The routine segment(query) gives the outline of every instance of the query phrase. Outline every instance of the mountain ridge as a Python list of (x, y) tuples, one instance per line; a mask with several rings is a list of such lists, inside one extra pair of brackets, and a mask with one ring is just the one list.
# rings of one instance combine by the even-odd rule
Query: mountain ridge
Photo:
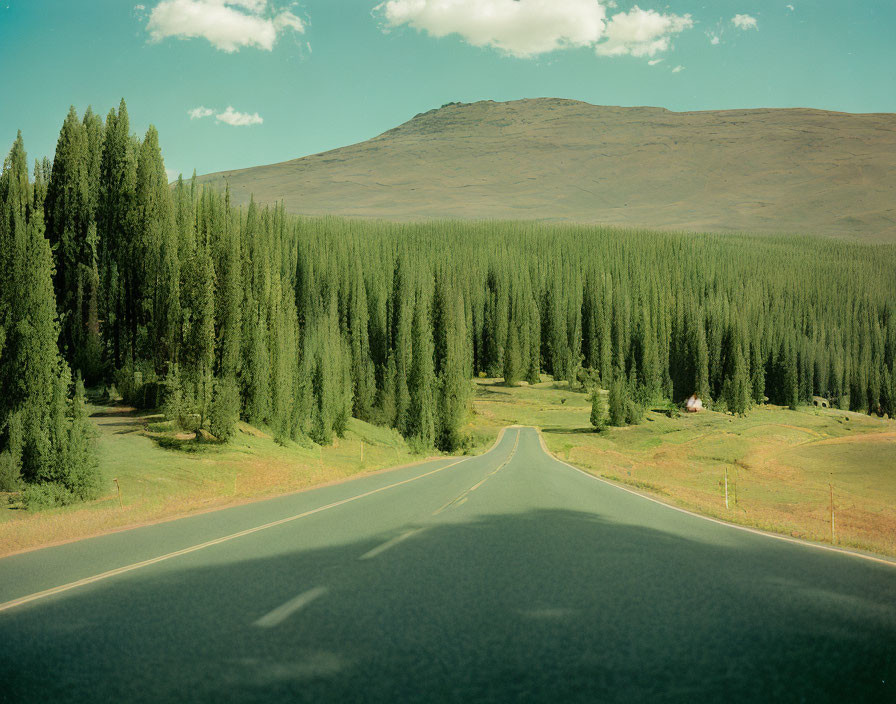
[(251, 193), (260, 202), (283, 201), (287, 211), (314, 215), (333, 214), (403, 220), (466, 218), (541, 220), (685, 230), (779, 232), (850, 236), (872, 241), (896, 241), (896, 115), (888, 113), (855, 114), (804, 108), (769, 108), (675, 112), (663, 108), (600, 106), (558, 98), (539, 98), (505, 102), (450, 103), (422, 113), (366, 141), (276, 164), (213, 173), (198, 178), (202, 183), (230, 183), (233, 202), (248, 203)]

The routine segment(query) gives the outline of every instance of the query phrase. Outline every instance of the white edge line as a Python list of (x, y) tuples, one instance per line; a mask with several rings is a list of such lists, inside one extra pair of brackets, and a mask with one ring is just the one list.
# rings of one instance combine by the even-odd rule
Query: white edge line
[(454, 461), (444, 466), (402, 481), (382, 487), (295, 515), (186, 548), (143, 561), (111, 570), (97, 575), (22, 597), (0, 604), (0, 612), (49, 596), (55, 595), (78, 587), (90, 584), (134, 570), (193, 552), (309, 516), (423, 478), (447, 469), (478, 456), (471, 456)]
[(802, 546), (836, 553), (870, 561), (896, 568), (896, 561), (888, 559), (865, 554), (838, 547), (819, 544), (754, 528), (733, 523), (697, 513), (665, 502), (655, 498), (633, 490), (586, 471), (556, 457), (547, 447), (540, 428), (535, 427), (543, 450), (552, 460), (592, 479), (643, 499), (690, 516), (715, 523), (719, 525), (765, 537)]
[(93, 583), (134, 570), (209, 547), (292, 521), (339, 506), (364, 497), (432, 475), (466, 461), (481, 457), (496, 449), (503, 438), (506, 428), (502, 428), (492, 446), (484, 453), (459, 459), (444, 466), (402, 481), (373, 490), (302, 513), (216, 539), (197, 545), (109, 571), (9, 601), (0, 604), (0, 612), (40, 599)]
[(263, 628), (270, 628), (278, 625), (291, 615), (321, 596), (327, 593), (327, 587), (316, 587), (302, 593), (281, 605), (255, 621), (253, 625)]

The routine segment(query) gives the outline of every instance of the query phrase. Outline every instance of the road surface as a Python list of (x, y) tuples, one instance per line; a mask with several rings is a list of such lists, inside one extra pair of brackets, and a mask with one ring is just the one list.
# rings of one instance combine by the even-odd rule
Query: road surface
[(533, 429), (510, 428), (490, 453), (466, 460), (443, 459), (306, 492), (0, 559), (0, 702), (287, 701), (310, 702), (581, 702), (614, 701), (896, 702), (896, 566), (771, 538), (690, 515), (597, 480), (547, 456)]

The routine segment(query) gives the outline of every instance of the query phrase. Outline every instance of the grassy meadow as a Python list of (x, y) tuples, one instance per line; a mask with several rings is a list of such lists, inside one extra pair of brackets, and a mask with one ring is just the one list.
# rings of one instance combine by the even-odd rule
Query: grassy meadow
[[(795, 411), (771, 405), (760, 406), (743, 417), (708, 411), (671, 417), (662, 412), (648, 411), (642, 424), (594, 433), (589, 422), (591, 405), (588, 394), (551, 381), (510, 388), (498, 379), (477, 379), (473, 423), (469, 428), (485, 444), (503, 426), (516, 423), (541, 427), (548, 449), (559, 458), (603, 478), (631, 486), (673, 504), (725, 520), (815, 541), (830, 542), (830, 485), (834, 492), (835, 544), (896, 556), (896, 422), (838, 409), (801, 408)], [(724, 481), (727, 469), (729, 486), (729, 509), (725, 507)]]

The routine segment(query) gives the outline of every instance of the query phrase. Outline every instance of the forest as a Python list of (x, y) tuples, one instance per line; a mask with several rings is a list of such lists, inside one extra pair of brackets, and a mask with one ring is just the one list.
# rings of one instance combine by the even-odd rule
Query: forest
[(610, 422), (632, 422), (653, 405), (679, 403), (694, 392), (711, 408), (740, 414), (765, 401), (794, 408), (820, 395), (839, 408), (893, 416), (896, 411), (896, 247), (808, 237), (670, 233), (530, 222), (393, 222), (292, 216), (279, 206), (232, 207), (228, 194), (181, 178), (169, 185), (155, 128), (134, 136), (124, 101), (103, 119), (88, 109), (82, 117), (72, 107), (62, 126), (55, 154), (29, 165), (20, 133), (4, 163), (0, 184), (0, 490), (40, 491), (58, 503), (94, 498), (101, 489), (84, 392), (116, 393), (130, 406), (158, 409), (200, 441), (227, 442), (239, 420), (267, 428), (278, 441), (327, 444), (344, 432), (349, 416), (398, 429), (416, 449), (462, 450), (473, 375), (501, 377), (509, 384), (538, 381), (542, 373), (584, 390), (610, 389)]

